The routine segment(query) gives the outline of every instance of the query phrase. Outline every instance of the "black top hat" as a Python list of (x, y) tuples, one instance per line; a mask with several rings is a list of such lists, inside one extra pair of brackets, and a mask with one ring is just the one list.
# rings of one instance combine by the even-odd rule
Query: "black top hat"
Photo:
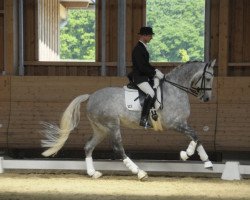
[(151, 27), (141, 27), (140, 32), (137, 34), (142, 35), (154, 35), (154, 33)]

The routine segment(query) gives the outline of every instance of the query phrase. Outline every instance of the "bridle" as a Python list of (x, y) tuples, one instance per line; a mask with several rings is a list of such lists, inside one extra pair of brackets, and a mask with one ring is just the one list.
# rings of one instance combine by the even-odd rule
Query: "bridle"
[[(211, 62), (209, 62), (205, 65), (202, 76), (197, 80), (195, 84), (194, 84), (193, 83), (191, 87), (186, 87), (170, 81), (166, 79), (166, 76), (164, 76), (164, 81), (169, 83), (174, 86), (192, 95), (196, 97), (198, 97), (198, 94), (202, 91), (204, 97), (204, 95), (206, 91), (210, 91), (213, 89), (211, 88), (207, 88), (206, 85), (205, 81), (206, 77), (205, 75), (207, 74), (211, 74), (209, 75), (214, 76), (212, 73), (207, 71), (207, 69), (211, 64)], [(197, 85), (200, 80), (201, 80), (201, 82), (200, 86), (198, 86)], [(193, 85), (197, 86), (198, 87), (194, 87)]]

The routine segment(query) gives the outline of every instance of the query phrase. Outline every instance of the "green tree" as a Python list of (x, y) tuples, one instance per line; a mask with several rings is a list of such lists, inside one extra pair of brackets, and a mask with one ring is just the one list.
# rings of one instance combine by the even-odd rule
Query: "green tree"
[(66, 59), (89, 60), (95, 60), (95, 11), (91, 10), (73, 9), (75, 10), (69, 10), (68, 15), (68, 20), (67, 25), (61, 28), (60, 37), (60, 59)]
[(181, 57), (181, 61), (184, 62), (186, 62), (190, 60), (189, 56), (188, 55), (186, 50), (185, 49), (181, 49), (180, 48), (179, 53)]
[[(154, 38), (149, 45), (149, 49), (151, 57), (151, 61), (166, 62), (196, 60), (204, 60), (204, 26), (205, 0), (147, 0), (147, 25), (152, 26), (155, 33)], [(60, 38), (60, 55), (61, 59), (95, 60), (95, 10), (79, 10), (69, 10), (68, 17), (68, 22), (66, 26), (61, 29)]]
[[(188, 57), (192, 60), (204, 60), (204, 24), (205, 0), (198, 0), (194, 1), (190, 0), (147, 0), (147, 25), (153, 27), (155, 34), (154, 39), (150, 42), (149, 49), (151, 56), (151, 61), (182, 61), (182, 59), (186, 60)], [(184, 59), (184, 54), (186, 54)]]

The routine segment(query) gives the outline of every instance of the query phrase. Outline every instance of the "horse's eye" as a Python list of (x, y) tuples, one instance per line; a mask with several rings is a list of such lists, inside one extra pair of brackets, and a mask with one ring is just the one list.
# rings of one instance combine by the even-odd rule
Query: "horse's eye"
[(210, 78), (206, 78), (207, 83), (208, 82), (212, 80)]

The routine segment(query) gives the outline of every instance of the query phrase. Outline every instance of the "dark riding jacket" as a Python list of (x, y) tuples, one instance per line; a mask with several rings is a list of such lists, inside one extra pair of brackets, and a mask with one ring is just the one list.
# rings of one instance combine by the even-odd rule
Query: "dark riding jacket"
[(143, 82), (150, 82), (152, 81), (154, 76), (155, 76), (155, 69), (149, 62), (149, 54), (146, 48), (142, 42), (138, 42), (134, 48), (132, 54), (132, 58), (133, 68), (132, 72), (128, 75), (128, 78), (134, 82), (135, 84), (139, 84)]

